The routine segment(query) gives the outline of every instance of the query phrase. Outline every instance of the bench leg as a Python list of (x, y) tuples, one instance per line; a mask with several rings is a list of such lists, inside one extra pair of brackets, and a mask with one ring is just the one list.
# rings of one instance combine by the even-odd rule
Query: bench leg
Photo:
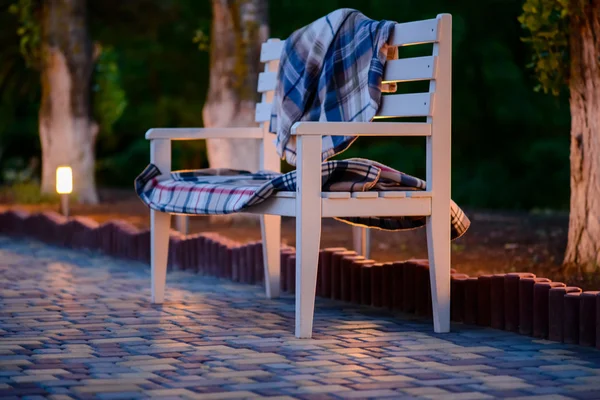
[(297, 247), (296, 256), (296, 338), (311, 338), (312, 334), (318, 265), (319, 252), (321, 229), (321, 219), (319, 214), (310, 212), (296, 219), (296, 243)]
[(321, 196), (321, 137), (317, 136), (308, 137), (298, 136), (297, 141), (298, 157), (297, 176), (296, 211), (296, 308), (295, 312), (296, 324), (296, 338), (311, 338), (312, 334), (316, 288), (321, 228), (322, 203)]
[(281, 217), (274, 215), (261, 215), (261, 226), (263, 250), (264, 270), (266, 297), (271, 299), (279, 297), (280, 293), (280, 269), (281, 235)]
[(358, 226), (352, 226), (353, 246), (354, 250), (360, 255), (365, 257), (366, 259), (370, 259), (371, 239), (371, 230), (364, 227)]
[(434, 330), (437, 333), (445, 333), (450, 331), (450, 272), (451, 258), (450, 225), (448, 208), (443, 207), (437, 214), (434, 209), (431, 216), (427, 218), (427, 234), (428, 250), (430, 269), (430, 278), (432, 299)]
[(153, 304), (162, 304), (164, 300), (164, 296), (168, 255), (169, 240), (170, 224), (171, 218), (170, 214), (151, 210), (151, 265), (151, 300)]

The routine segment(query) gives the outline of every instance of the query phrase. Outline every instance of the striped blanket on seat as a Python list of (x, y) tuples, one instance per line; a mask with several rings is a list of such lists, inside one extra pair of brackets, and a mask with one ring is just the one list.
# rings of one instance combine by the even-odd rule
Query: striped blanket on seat
[[(142, 201), (152, 209), (164, 212), (194, 215), (228, 214), (247, 211), (247, 209), (264, 201), (279, 191), (296, 192), (296, 170), (285, 174), (263, 171), (254, 173), (229, 169), (211, 169), (176, 171), (164, 177), (155, 165), (151, 164), (135, 180), (136, 192)], [(371, 160), (359, 159), (350, 159), (341, 161), (329, 161), (322, 164), (322, 192), (403, 191), (424, 190), (426, 186), (424, 181)], [(377, 217), (374, 209), (374, 217), (354, 217), (336, 218), (347, 223), (387, 230), (401, 230), (412, 229), (425, 226), (426, 217)], [(451, 218), (451, 238), (455, 239), (463, 235), (470, 225), (469, 219), (453, 201), (450, 208)]]

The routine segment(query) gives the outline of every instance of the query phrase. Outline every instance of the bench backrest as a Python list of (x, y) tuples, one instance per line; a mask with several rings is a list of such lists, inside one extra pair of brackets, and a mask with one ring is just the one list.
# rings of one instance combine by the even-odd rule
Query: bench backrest
[[(452, 43), (451, 30), (452, 20), (450, 14), (440, 14), (434, 19), (396, 24), (393, 35), (389, 42), (391, 46), (399, 47), (429, 43), (434, 44), (431, 56), (391, 59), (386, 63), (383, 79), (384, 83), (397, 82), (399, 87), (402, 82), (430, 81), (428, 92), (401, 94), (384, 94), (376, 118), (427, 117), (427, 123), (432, 125), (432, 137), (438, 135), (437, 141), (450, 144), (451, 76), (451, 49)], [(263, 97), (256, 107), (255, 119), (267, 132), (270, 118), (274, 91), (277, 81), (277, 74), (280, 56), (285, 42), (277, 39), (270, 39), (262, 45), (260, 61), (265, 64), (265, 71), (259, 74), (258, 91)], [(428, 139), (427, 153), (428, 161), (428, 184), (430, 180), (432, 149)], [(438, 136), (448, 136), (443, 139)]]

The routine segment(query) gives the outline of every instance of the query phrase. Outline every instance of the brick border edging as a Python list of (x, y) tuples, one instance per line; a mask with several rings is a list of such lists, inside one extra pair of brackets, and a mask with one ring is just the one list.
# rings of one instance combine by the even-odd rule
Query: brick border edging
[[(572, 287), (527, 273), (511, 273), (470, 277), (452, 270), (451, 289), (451, 321), (510, 331), (541, 339), (600, 348), (600, 292), (594, 291), (583, 292), (579, 287)], [(427, 260), (413, 260), (382, 263), (368, 260), (345, 248), (328, 248), (320, 250), (317, 289), (317, 296), (429, 317), (432, 313), (429, 279), (429, 266)], [(34, 238), (49, 244), (75, 249), (98, 251), (111, 256), (150, 264), (150, 230), (141, 230), (126, 221), (112, 221), (102, 224), (85, 217), (66, 218), (55, 212), (29, 213), (12, 210), (0, 212), (0, 234)], [(172, 230), (170, 237), (168, 269), (173, 270), (186, 270), (248, 284), (263, 284), (262, 247), (260, 241), (242, 244), (213, 232), (184, 236)], [(281, 253), (281, 289), (293, 295), (295, 286), (295, 249), (283, 246)]]

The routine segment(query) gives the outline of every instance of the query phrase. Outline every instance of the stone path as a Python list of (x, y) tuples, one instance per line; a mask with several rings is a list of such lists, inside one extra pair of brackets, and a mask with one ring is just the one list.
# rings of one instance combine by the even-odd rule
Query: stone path
[(273, 301), (265, 299), (260, 288), (235, 284), (182, 272), (168, 273), (168, 302), (161, 306), (149, 305), (149, 269), (143, 265), (49, 247), (38, 243), (0, 238), (0, 398), (103, 399), (170, 398), (210, 399), (266, 398), (277, 399), (354, 399), (358, 398), (431, 399), (477, 399), (500, 398), (549, 399), (600, 399), (600, 351), (537, 340), (500, 331), (455, 325), (451, 334), (434, 335), (429, 321), (328, 301), (317, 301), (314, 340), (296, 340), (293, 335), (293, 297)]

